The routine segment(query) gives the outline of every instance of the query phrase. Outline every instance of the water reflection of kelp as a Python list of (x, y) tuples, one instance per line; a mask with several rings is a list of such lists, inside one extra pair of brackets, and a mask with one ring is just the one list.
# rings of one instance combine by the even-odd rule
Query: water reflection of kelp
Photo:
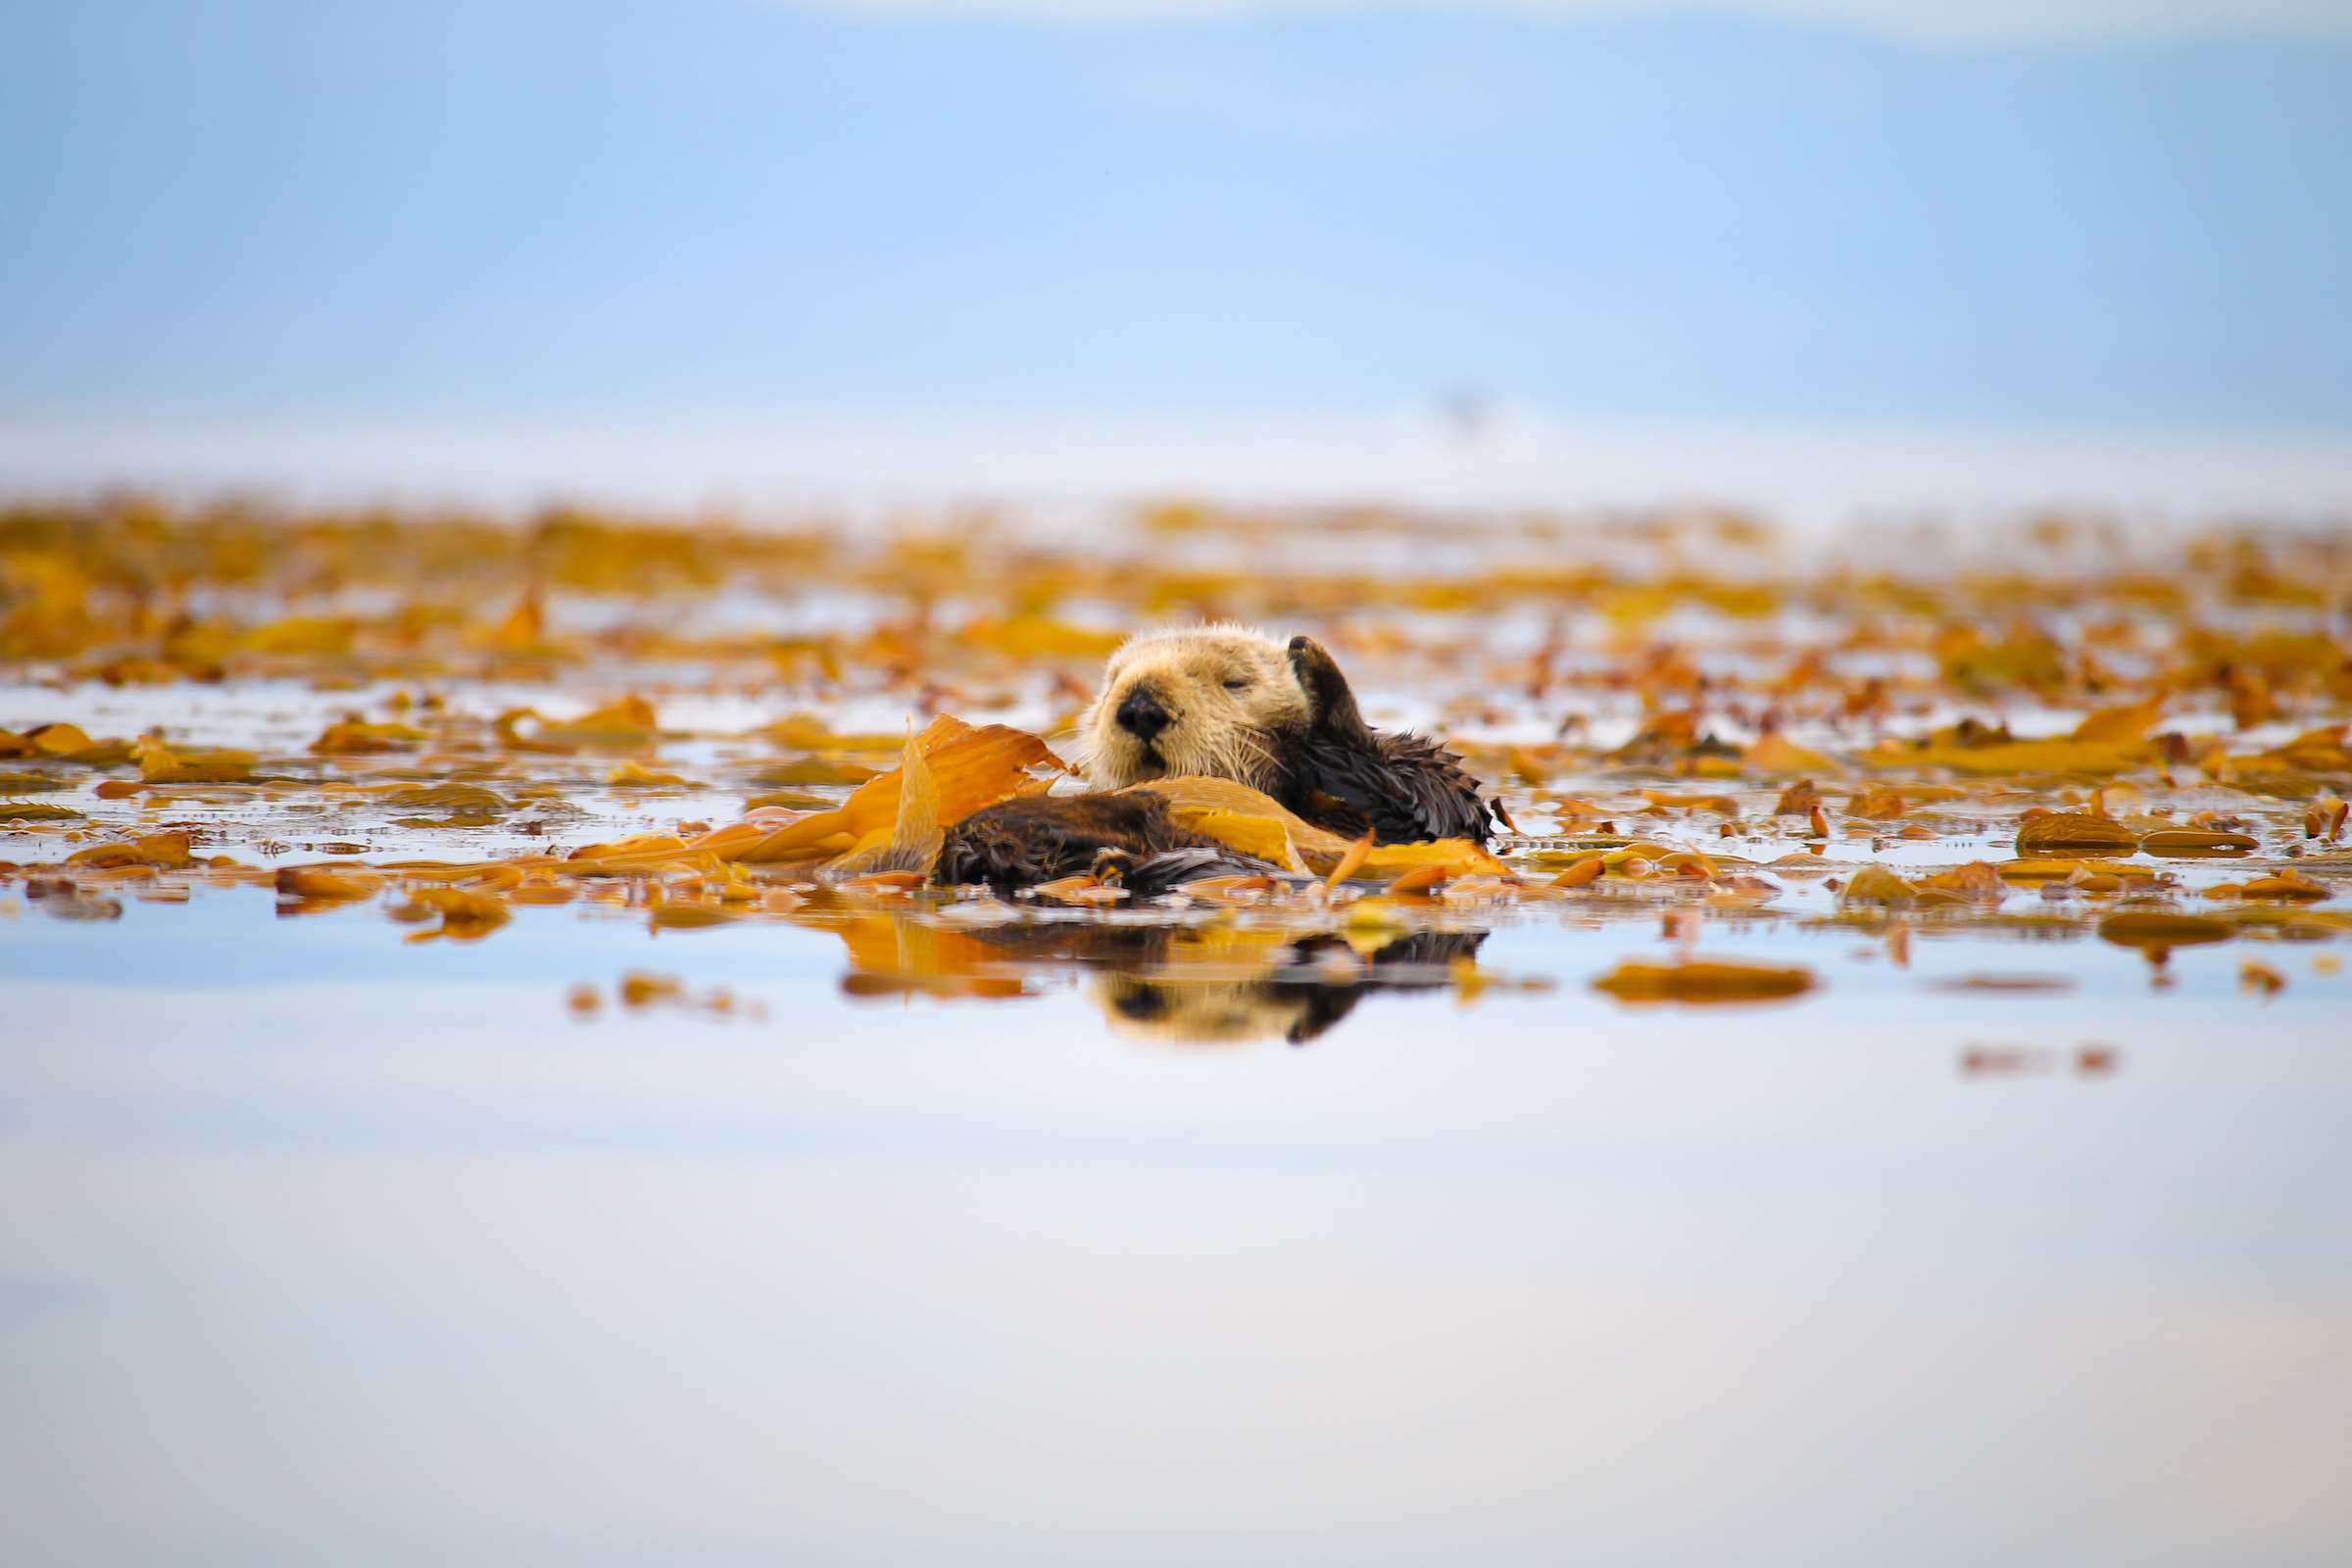
[(879, 996), (917, 993), (941, 997), (1006, 998), (1028, 994), (1033, 978), (1076, 970), (1089, 976), (1086, 992), (1119, 1033), (1167, 1043), (1227, 1044), (1276, 1038), (1302, 1045), (1339, 1024), (1369, 993), (1426, 991), (1454, 985), (1487, 937), (1484, 930), (1383, 933), (1377, 944), (1340, 930), (1250, 925), (1028, 920), (952, 930), (909, 913), (864, 913), (820, 922), (843, 938), (851, 963), (842, 984), (851, 995)]

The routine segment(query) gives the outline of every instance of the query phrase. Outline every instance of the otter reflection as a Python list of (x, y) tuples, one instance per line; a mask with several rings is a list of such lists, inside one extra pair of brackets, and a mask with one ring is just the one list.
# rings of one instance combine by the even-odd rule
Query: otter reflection
[(1114, 1031), (1131, 1037), (1180, 1044), (1236, 1044), (1278, 1037), (1296, 1046), (1314, 1040), (1345, 1019), (1369, 993), (1439, 990), (1453, 984), (1457, 961), (1474, 958), (1487, 934), (1483, 931), (1426, 931), (1403, 935), (1366, 954), (1336, 934), (1190, 926), (1021, 923), (974, 931), (978, 940), (1025, 962), (1075, 965), (1092, 972), (1088, 993)]

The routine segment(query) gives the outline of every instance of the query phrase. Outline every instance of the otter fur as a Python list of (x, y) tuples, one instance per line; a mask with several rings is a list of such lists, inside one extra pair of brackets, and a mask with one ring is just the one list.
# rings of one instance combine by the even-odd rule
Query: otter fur
[(1086, 774), (1098, 788), (1115, 789), (1161, 776), (1203, 775), (1232, 779), (1258, 788), (1311, 823), (1351, 838), (1370, 830), (1381, 844), (1457, 837), (1484, 844), (1490, 832), (1488, 808), (1456, 756), (1419, 734), (1376, 731), (1365, 722), (1348, 683), (1328, 651), (1312, 638), (1296, 635), (1285, 646), (1247, 628), (1213, 626), (1154, 632), (1133, 639), (1110, 657), (1101, 691), (1083, 718)]
[(1159, 631), (1133, 638), (1109, 658), (1100, 691), (1082, 717), (1084, 772), (1100, 794), (1022, 798), (974, 813), (949, 831), (937, 868), (938, 880), (1016, 887), (1096, 869), (1106, 854), (1161, 885), (1237, 868), (1232, 856), (1175, 824), (1159, 797), (1128, 787), (1161, 777), (1212, 775), (1256, 787), (1310, 823), (1353, 839), (1368, 831), (1382, 844), (1454, 837), (1487, 842), (1490, 810), (1456, 756), (1419, 734), (1376, 731), (1365, 722), (1345, 675), (1321, 644), (1301, 635), (1284, 644), (1243, 627), (1211, 626)]
[(1019, 797), (970, 814), (946, 832), (936, 866), (934, 880), (951, 885), (986, 883), (1002, 893), (1086, 872), (1115, 871), (1136, 896), (1147, 896), (1200, 876), (1270, 870), (1272, 866), (1235, 855), (1216, 842), (1185, 831), (1172, 819), (1167, 800), (1149, 791), (1128, 791), (1065, 797)]

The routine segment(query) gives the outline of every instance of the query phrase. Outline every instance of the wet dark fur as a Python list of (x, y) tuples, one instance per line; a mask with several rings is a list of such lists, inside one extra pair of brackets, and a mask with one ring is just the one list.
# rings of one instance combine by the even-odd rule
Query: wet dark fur
[[(1402, 843), (1455, 836), (1484, 845), (1490, 834), (1488, 808), (1456, 756), (1419, 734), (1379, 732), (1366, 725), (1348, 684), (1327, 651), (1307, 636), (1291, 640), (1288, 656), (1311, 706), (1307, 725), (1273, 737), (1281, 769), (1270, 794), (1307, 822), (1352, 839), (1371, 829), (1377, 843)], [(1119, 791), (1092, 795), (1019, 798), (977, 811), (948, 830), (934, 879), (950, 885), (985, 883), (1002, 893), (1115, 864), (1139, 898), (1199, 877), (1265, 868), (1175, 824), (1164, 799), (1148, 791)]]
[(1313, 715), (1307, 727), (1277, 748), (1285, 775), (1273, 793), (1286, 807), (1315, 825), (1353, 839), (1370, 827), (1378, 843), (1405, 843), (1454, 837), (1485, 845), (1491, 832), (1488, 808), (1473, 777), (1461, 767), (1458, 756), (1418, 734), (1376, 731), (1365, 723), (1348, 684), (1328, 652), (1310, 637), (1297, 636), (1287, 646), (1292, 666), (1308, 697)]
[(1115, 867), (1137, 896), (1148, 896), (1190, 877), (1267, 869), (1259, 862), (1243, 863), (1220, 844), (1182, 829), (1171, 819), (1166, 800), (1151, 792), (1136, 791), (1061, 797), (1030, 796), (1007, 801), (969, 815), (947, 831), (933, 879), (951, 885), (983, 883), (1004, 893), (1055, 879)]

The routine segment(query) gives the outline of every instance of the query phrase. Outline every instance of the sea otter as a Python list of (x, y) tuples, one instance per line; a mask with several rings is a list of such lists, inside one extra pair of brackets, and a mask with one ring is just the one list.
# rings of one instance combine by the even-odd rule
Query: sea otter
[(1152, 632), (1132, 639), (1109, 658), (1100, 691), (1082, 718), (1084, 771), (1098, 795), (1023, 798), (974, 813), (948, 831), (938, 880), (1014, 887), (1093, 869), (1106, 853), (1136, 866), (1175, 854), (1190, 858), (1152, 868), (1160, 884), (1231, 866), (1233, 856), (1173, 823), (1163, 800), (1126, 787), (1160, 777), (1202, 775), (1231, 779), (1259, 789), (1310, 823), (1353, 839), (1369, 831), (1380, 844), (1456, 837), (1486, 843), (1490, 809), (1456, 756), (1422, 735), (1377, 731), (1366, 724), (1346, 678), (1323, 646), (1302, 635), (1284, 645), (1245, 627), (1211, 626)]

